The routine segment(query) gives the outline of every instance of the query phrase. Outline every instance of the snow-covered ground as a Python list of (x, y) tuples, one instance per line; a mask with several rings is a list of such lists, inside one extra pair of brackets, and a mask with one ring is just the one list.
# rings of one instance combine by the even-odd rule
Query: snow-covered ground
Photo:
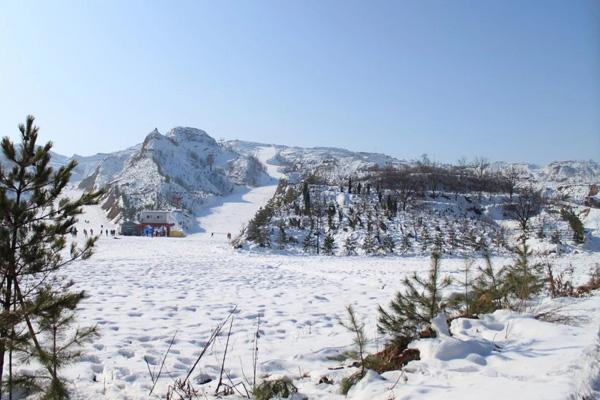
[[(350, 360), (340, 361), (339, 356), (351, 348), (352, 336), (337, 322), (351, 303), (366, 326), (370, 352), (380, 350), (385, 342), (376, 331), (377, 305), (387, 305), (407, 274), (426, 271), (429, 264), (427, 257), (333, 257), (251, 253), (232, 249), (222, 235), (207, 233), (235, 233), (274, 192), (278, 170), (265, 162), (276, 153), (274, 148), (265, 147), (257, 154), (274, 179), (272, 183), (226, 199), (197, 218), (203, 232), (183, 238), (101, 237), (96, 254), (89, 260), (70, 265), (63, 272), (90, 296), (82, 302), (78, 315), (80, 325), (99, 325), (101, 336), (87, 347), (83, 360), (65, 369), (78, 399), (148, 399), (152, 384), (148, 368), (158, 371), (173, 335), (175, 339), (151, 398), (162, 398), (173, 379), (185, 377), (215, 326), (236, 307), (226, 363), (227, 382), (252, 381), (253, 341), (259, 319), (258, 377), (288, 375), (302, 394), (311, 399), (344, 399), (339, 393), (340, 380), (356, 371)], [(600, 293), (592, 297), (546, 301), (531, 308), (531, 313), (558, 307), (560, 313), (574, 317), (570, 325), (543, 322), (526, 315), (499, 311), (480, 320), (454, 320), (451, 327), (452, 337), (443, 335), (436, 339), (413, 342), (421, 350), (421, 360), (409, 363), (404, 372), (370, 373), (347, 394), (349, 399), (558, 399), (577, 398), (576, 393), (589, 394), (589, 400), (600, 393)], [(226, 337), (221, 335), (192, 373), (192, 382), (210, 398), (218, 380)], [(558, 271), (573, 264), (575, 285), (585, 282), (589, 269), (600, 260), (596, 252), (584, 251), (554, 260)], [(102, 212), (96, 207), (89, 207), (78, 228), (108, 226)], [(461, 258), (443, 259), (443, 273), (459, 278), (464, 262)], [(496, 257), (493, 262), (498, 267), (511, 260)], [(334, 384), (317, 383), (326, 375)]]
[[(102, 238), (96, 256), (90, 260), (70, 266), (65, 273), (89, 293), (79, 312), (81, 325), (99, 324), (102, 336), (88, 347), (83, 361), (67, 369), (81, 398), (146, 399), (152, 385), (144, 358), (157, 368), (174, 334), (176, 338), (155, 393), (160, 396), (175, 377), (184, 377), (215, 325), (237, 306), (226, 366), (233, 380), (251, 379), (253, 336), (260, 315), (262, 333), (259, 343), (259, 373), (264, 374), (285, 374), (293, 377), (301, 392), (312, 398), (344, 398), (337, 394), (339, 380), (354, 369), (328, 370), (343, 364), (329, 358), (349, 349), (353, 339), (337, 322), (347, 304), (352, 304), (366, 325), (373, 352), (384, 344), (376, 331), (377, 304), (387, 305), (405, 275), (414, 271), (425, 271), (429, 262), (426, 258), (308, 257), (254, 254), (234, 251), (223, 241), (203, 234), (182, 239), (156, 238)], [(598, 345), (598, 328), (600, 321), (600, 297), (565, 301), (565, 312), (581, 316), (572, 326), (546, 323), (524, 316), (499, 312), (480, 321), (455, 320), (454, 337), (442, 343), (434, 342), (418, 345), (431, 347), (423, 353), (423, 361), (410, 363), (406, 375), (391, 391), (399, 398), (421, 399), (444, 398), (515, 398), (564, 399), (579, 385), (586, 385), (589, 368), (581, 358), (589, 346)], [(386, 373), (383, 380), (366, 377), (373, 382), (358, 385), (348, 396), (355, 399), (390, 398), (390, 389), (399, 378), (399, 373)], [(212, 394), (226, 338), (222, 337), (200, 363), (194, 375), (196, 381), (208, 377), (214, 381), (203, 386)], [(570, 260), (561, 260), (562, 265), (571, 262), (577, 267), (576, 275), (583, 279), (589, 265), (598, 259), (592, 254), (581, 254)], [(459, 259), (446, 259), (443, 270), (456, 277), (464, 262)], [(316, 384), (325, 375), (334, 380), (335, 385)]]

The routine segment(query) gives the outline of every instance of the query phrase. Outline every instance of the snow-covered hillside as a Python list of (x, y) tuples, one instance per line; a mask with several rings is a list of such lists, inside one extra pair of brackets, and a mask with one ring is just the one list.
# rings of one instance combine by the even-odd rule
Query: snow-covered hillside
[[(373, 168), (399, 168), (417, 165), (420, 161), (406, 162), (384, 154), (356, 152), (338, 148), (306, 148), (264, 144), (237, 140), (218, 142), (200, 129), (177, 127), (164, 135), (155, 130), (146, 137), (144, 142), (120, 151), (86, 156), (76, 155), (69, 157), (53, 153), (52, 162), (56, 167), (73, 160), (79, 163), (73, 174), (72, 181), (81, 190), (106, 189), (107, 193), (102, 202), (108, 219), (115, 223), (127, 218), (135, 218), (136, 212), (143, 208), (181, 209), (179, 221), (182, 228), (190, 232), (201, 229), (195, 218), (211, 214), (208, 210), (224, 203), (235, 202), (242, 197), (256, 195), (253, 188), (265, 187), (261, 195), (262, 205), (267, 204), (263, 193), (270, 193), (277, 178), (285, 178), (291, 185), (311, 176), (322, 182), (337, 183), (350, 177), (359, 178), (367, 176)], [(593, 161), (557, 161), (542, 167), (530, 164), (497, 162), (486, 165), (488, 173), (504, 173), (508, 170), (514, 171), (522, 184), (534, 183), (561, 196), (567, 196), (582, 206), (590, 202), (590, 184), (600, 184), (600, 164)], [(270, 149), (266, 159), (262, 149)], [(0, 165), (7, 162), (0, 155)], [(467, 167), (475, 170), (481, 166)]]
[[(165, 135), (155, 130), (148, 135), (142, 144), (120, 152), (107, 155), (102, 158), (96, 157), (85, 159), (81, 165), (82, 177), (79, 187), (86, 190), (105, 188), (107, 193), (103, 206), (107, 211), (110, 219), (114, 220), (123, 217), (134, 218), (136, 212), (143, 208), (180, 208), (185, 210), (191, 215), (206, 207), (215, 199), (230, 195), (237, 189), (267, 184), (271, 181), (262, 164), (254, 156), (240, 154), (218, 143), (203, 131), (192, 128), (174, 128)], [(189, 229), (193, 229), (192, 217), (180, 222)], [(88, 173), (92, 166), (96, 163), (93, 173)], [(86, 168), (88, 174), (84, 179)]]
[[(276, 150), (270, 163), (280, 166), (288, 181), (295, 182), (300, 178), (309, 175), (315, 175), (322, 179), (330, 181), (346, 178), (350, 176), (360, 176), (373, 166), (383, 167), (390, 165), (403, 165), (403, 162), (393, 157), (377, 153), (355, 152), (339, 148), (317, 147), (312, 148), (292, 147), (280, 145), (273, 145)], [(259, 148), (264, 147), (264, 144), (236, 140), (226, 141), (227, 145), (243, 154), (252, 154)]]

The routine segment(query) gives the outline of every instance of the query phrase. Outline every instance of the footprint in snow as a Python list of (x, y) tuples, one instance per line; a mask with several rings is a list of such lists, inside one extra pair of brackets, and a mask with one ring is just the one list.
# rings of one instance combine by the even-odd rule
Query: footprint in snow
[(120, 349), (118, 352), (118, 354), (126, 358), (133, 358), (134, 354), (135, 354), (133, 351), (124, 349)]
[(130, 317), (140, 317), (144, 314), (141, 312), (133, 311), (126, 314)]

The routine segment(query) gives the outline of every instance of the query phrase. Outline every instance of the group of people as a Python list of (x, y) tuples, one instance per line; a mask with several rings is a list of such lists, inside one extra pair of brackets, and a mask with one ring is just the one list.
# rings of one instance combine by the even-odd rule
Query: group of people
[[(116, 230), (114, 229), (110, 229), (106, 228), (102, 225), (100, 225), (100, 231), (99, 236), (104, 236), (108, 237), (109, 235), (115, 237), (116, 235)], [(83, 228), (83, 234), (85, 238), (88, 238), (88, 236), (94, 236), (94, 230), (93, 228), (89, 228), (89, 232), (87, 228)], [(79, 232), (77, 228), (73, 226), (70, 231), (70, 232), (73, 237), (77, 237)], [(90, 224), (89, 220), (84, 220), (85, 225), (86, 224)]]
[[(231, 233), (227, 233), (227, 239), (230, 240), (231, 240), (232, 236)], [(211, 232), (210, 238), (212, 239), (214, 236), (215, 232)]]
[(144, 236), (149, 237), (165, 237), (169, 235), (169, 233), (167, 229), (163, 226), (153, 227), (149, 225), (143, 229)]

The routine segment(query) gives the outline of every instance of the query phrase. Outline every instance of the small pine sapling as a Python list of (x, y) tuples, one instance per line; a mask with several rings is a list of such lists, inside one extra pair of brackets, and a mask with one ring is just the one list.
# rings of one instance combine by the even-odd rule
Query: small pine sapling
[(506, 282), (509, 294), (516, 298), (521, 303), (529, 300), (543, 289), (544, 285), (543, 272), (543, 265), (540, 263), (532, 263), (530, 260), (532, 252), (526, 243), (522, 242), (515, 250), (516, 258), (514, 264), (508, 267), (506, 274)]
[(340, 392), (345, 396), (353, 385), (365, 376), (366, 371), (365, 366), (365, 351), (367, 343), (367, 339), (364, 330), (364, 323), (359, 322), (351, 304), (346, 307), (347, 313), (347, 320), (340, 319), (339, 323), (345, 328), (353, 334), (353, 340), (356, 351), (356, 357), (359, 361), (360, 367), (359, 371), (343, 379), (341, 383)]
[(506, 304), (507, 292), (507, 287), (505, 282), (506, 272), (506, 268), (502, 267), (496, 270), (493, 265), (489, 254), (484, 254), (485, 263), (484, 267), (478, 266), (479, 274), (473, 284), (473, 296), (474, 300), (472, 306), (472, 314), (476, 315), (482, 313), (490, 313), (501, 308)]
[(68, 292), (73, 283), (69, 282), (57, 291), (48, 286), (41, 289), (33, 306), (41, 335), (47, 344), (40, 362), (53, 372), (47, 378), (50, 382), (42, 398), (55, 400), (68, 398), (68, 392), (63, 380), (59, 378), (58, 370), (64, 366), (76, 360), (81, 354), (81, 347), (83, 343), (98, 335), (96, 326), (85, 328), (77, 328), (69, 334), (69, 330), (75, 321), (74, 311), (84, 296), (84, 292)]
[(431, 261), (431, 266), (427, 278), (422, 278), (415, 273), (403, 280), (404, 291), (397, 292), (395, 297), (390, 304), (390, 312), (379, 306), (378, 330), (383, 334), (389, 335), (394, 343), (404, 347), (423, 329), (430, 326), (431, 321), (442, 309), (442, 291), (452, 283), (449, 277), (441, 277), (441, 254), (433, 253)]

